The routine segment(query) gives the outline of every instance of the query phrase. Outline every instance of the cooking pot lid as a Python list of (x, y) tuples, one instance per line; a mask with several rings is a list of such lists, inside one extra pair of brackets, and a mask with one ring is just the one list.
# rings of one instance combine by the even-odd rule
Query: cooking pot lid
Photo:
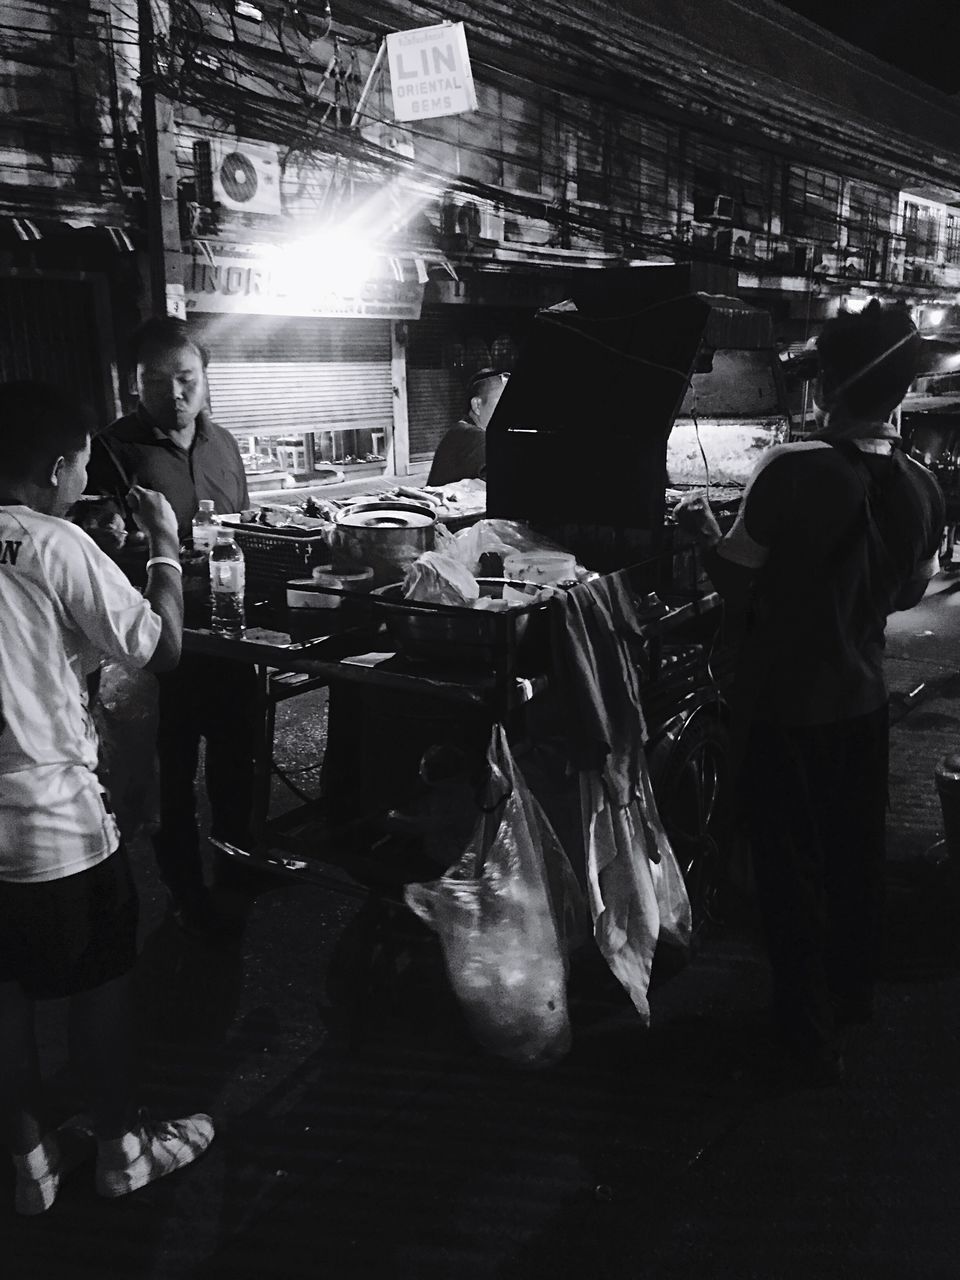
[(365, 510), (345, 511), (338, 516), (338, 523), (346, 527), (363, 528), (421, 528), (434, 526), (436, 522), (435, 518), (427, 513), (384, 506)]

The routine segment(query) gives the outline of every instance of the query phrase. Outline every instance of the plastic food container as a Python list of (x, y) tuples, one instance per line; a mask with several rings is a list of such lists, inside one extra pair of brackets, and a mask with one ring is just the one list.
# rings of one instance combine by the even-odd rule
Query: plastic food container
[(528, 583), (555, 584), (576, 579), (576, 557), (568, 553), (541, 551), (513, 552), (504, 558), (504, 576), (508, 579), (520, 580)]
[(376, 588), (372, 594), (380, 601), (395, 607), (381, 610), (391, 642), (405, 655), (441, 664), (494, 666), (504, 644), (506, 627), (512, 628), (516, 643), (523, 641), (536, 614), (529, 611), (529, 606), (538, 603), (541, 589), (538, 584), (508, 583), (501, 579), (478, 579), (481, 596), (496, 599), (507, 599), (508, 587), (514, 592), (514, 603), (527, 605), (527, 609), (516, 612), (509, 610), (494, 612), (475, 607), (442, 606), (403, 600), (403, 584), (390, 584)]
[(287, 604), (289, 608), (339, 609), (349, 602), (349, 598), (338, 593), (343, 591), (361, 593), (368, 592), (373, 585), (374, 573), (370, 566), (361, 566), (348, 572), (334, 572), (330, 566), (319, 566), (314, 570), (312, 578), (292, 580), (287, 583), (286, 590)]

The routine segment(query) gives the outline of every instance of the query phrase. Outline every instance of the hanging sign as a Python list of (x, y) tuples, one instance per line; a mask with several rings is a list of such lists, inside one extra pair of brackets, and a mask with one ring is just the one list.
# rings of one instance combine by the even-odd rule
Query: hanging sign
[(416, 281), (400, 281), (390, 278), (365, 279), (352, 286), (327, 287), (293, 268), (282, 271), (253, 259), (213, 252), (202, 257), (193, 252), (186, 265), (186, 311), (192, 312), (386, 319), (419, 319), (424, 287)]
[(468, 52), (464, 24), (448, 23), (387, 34), (386, 41), (395, 119), (402, 122), (456, 114), (477, 109), (477, 99)]

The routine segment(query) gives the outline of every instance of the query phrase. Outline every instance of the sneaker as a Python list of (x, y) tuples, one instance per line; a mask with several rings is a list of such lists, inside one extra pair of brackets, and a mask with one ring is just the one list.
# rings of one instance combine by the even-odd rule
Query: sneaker
[(55, 1201), (62, 1178), (78, 1167), (93, 1151), (93, 1134), (86, 1119), (79, 1116), (65, 1122), (53, 1133), (48, 1135), (29, 1153), (13, 1156), (15, 1171), (15, 1211), (20, 1215), (36, 1216), (50, 1209)]
[(55, 1138), (49, 1134), (32, 1150), (24, 1154), (13, 1154), (15, 1172), (15, 1211), (22, 1215), (38, 1215), (51, 1208), (56, 1198), (61, 1177), (60, 1154)]
[(200, 1113), (185, 1118), (156, 1122), (151, 1120), (145, 1111), (140, 1111), (140, 1128), (127, 1132), (122, 1138), (99, 1141), (95, 1181), (97, 1193), (106, 1197), (118, 1197), (132, 1192), (195, 1161), (209, 1146), (215, 1134), (211, 1116)]

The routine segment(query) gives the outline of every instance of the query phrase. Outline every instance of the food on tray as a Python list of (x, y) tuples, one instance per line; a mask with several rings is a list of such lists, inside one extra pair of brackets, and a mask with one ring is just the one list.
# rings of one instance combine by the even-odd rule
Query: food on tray
[(323, 509), (330, 509), (327, 503), (322, 504), (311, 500), (314, 510), (307, 512), (305, 503), (303, 508), (281, 504), (265, 504), (255, 508), (246, 509), (240, 513), (240, 521), (244, 524), (252, 524), (270, 528), (295, 528), (310, 531), (322, 530), (333, 521), (333, 514), (323, 516)]

